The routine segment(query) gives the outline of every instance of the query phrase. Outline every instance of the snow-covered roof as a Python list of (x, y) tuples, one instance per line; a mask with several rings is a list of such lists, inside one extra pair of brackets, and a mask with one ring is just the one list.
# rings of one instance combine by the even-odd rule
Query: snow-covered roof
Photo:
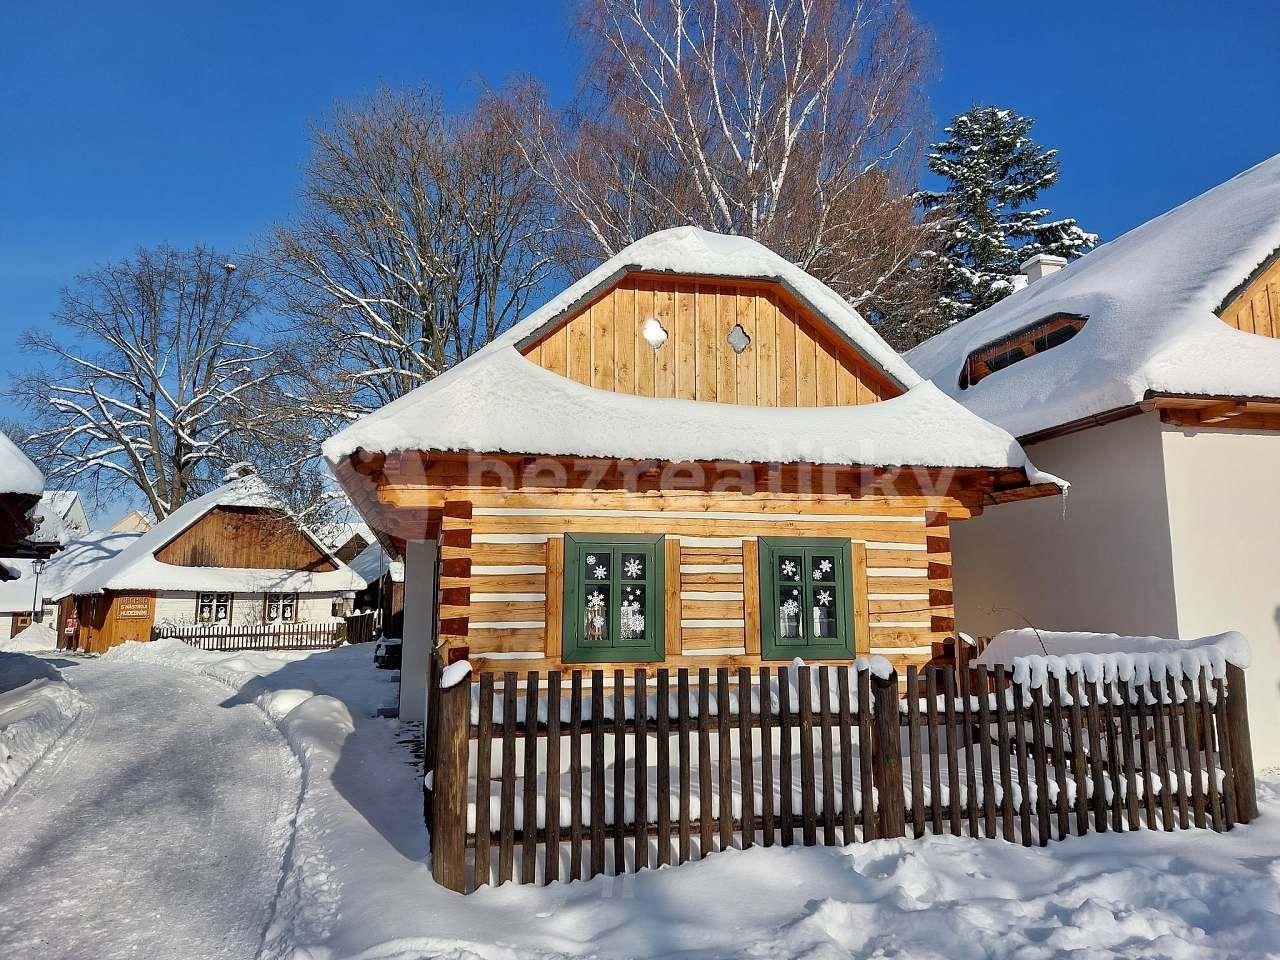
[[(906, 355), (913, 367), (976, 413), (1020, 437), (1141, 402), (1148, 392), (1230, 397), (1280, 397), (1280, 340), (1238, 331), (1215, 316), (1223, 300), (1280, 248), (1280, 158), (1279, 154), (1115, 240), (927, 341)], [(991, 374), (962, 391), (958, 382), (968, 354), (1057, 312), (1087, 316), (1083, 330), (1071, 340)]]
[(320, 532), (327, 546), (335, 550), (345, 545), (354, 537), (359, 536), (367, 543), (373, 543), (375, 537), (368, 525), (363, 522), (356, 521), (352, 522), (339, 522), (331, 524)]
[(31, 514), (39, 520), (37, 528), (30, 539), (35, 542), (52, 543), (65, 543), (77, 536), (88, 532), (88, 519), (78, 492), (73, 490), (45, 490)]
[(170, 590), (216, 590), (234, 592), (288, 591), (311, 592), (362, 590), (367, 584), (336, 557), (307, 529), (299, 527), (337, 568), (332, 572), (290, 570), (180, 566), (159, 561), (154, 554), (215, 508), (229, 506), (284, 510), (283, 504), (257, 476), (249, 476), (231, 482), (187, 503), (135, 539), (115, 556), (50, 595), (54, 600), (69, 594), (82, 595), (125, 589)]
[(404, 561), (392, 560), (381, 544), (373, 542), (362, 551), (348, 564), (355, 573), (371, 585), (377, 581), (390, 570), (392, 582), (404, 582)]
[(0, 431), (0, 494), (17, 494), (38, 495), (42, 493), (44, 485), (44, 476), (29, 459), (4, 433)]
[[(92, 531), (69, 542), (48, 560), (40, 575), (38, 589), (43, 597), (52, 598), (65, 595), (67, 588), (86, 575), (96, 566), (114, 557), (137, 538), (139, 534), (114, 531)], [(34, 593), (37, 588), (31, 559), (6, 559), (1, 563), (18, 575), (18, 579), (0, 583), (0, 612), (31, 610)]]
[[(375, 452), (437, 450), (614, 458), (957, 467), (1023, 468), (1035, 472), (1011, 435), (975, 416), (918, 376), (839, 295), (811, 276), (753, 240), (684, 227), (659, 232), (635, 242), (463, 363), (330, 438), (322, 450), (333, 465), (360, 449)], [(632, 271), (769, 280), (781, 283), (906, 391), (898, 398), (861, 406), (777, 408), (636, 396), (590, 387), (543, 368), (522, 356), (519, 348), (574, 311), (583, 302)]]
[(136, 509), (132, 509), (112, 524), (110, 530), (121, 532), (132, 532), (141, 533), (151, 528), (156, 523), (155, 516)]

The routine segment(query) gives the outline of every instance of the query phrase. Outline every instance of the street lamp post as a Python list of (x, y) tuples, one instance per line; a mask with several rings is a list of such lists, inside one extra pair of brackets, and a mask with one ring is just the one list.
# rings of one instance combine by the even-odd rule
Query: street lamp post
[(43, 614), (43, 605), (40, 601), (39, 584), (40, 575), (45, 566), (46, 560), (38, 558), (32, 561), (32, 567), (35, 577), (33, 592), (32, 609), (32, 622), (41, 622)]

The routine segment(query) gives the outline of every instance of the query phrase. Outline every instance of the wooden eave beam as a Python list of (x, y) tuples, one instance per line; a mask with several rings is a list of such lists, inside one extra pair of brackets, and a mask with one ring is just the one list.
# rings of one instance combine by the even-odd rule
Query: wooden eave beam
[(1248, 404), (1244, 401), (1226, 401), (1201, 408), (1198, 412), (1198, 422), (1203, 425), (1210, 425), (1225, 422), (1247, 412)]

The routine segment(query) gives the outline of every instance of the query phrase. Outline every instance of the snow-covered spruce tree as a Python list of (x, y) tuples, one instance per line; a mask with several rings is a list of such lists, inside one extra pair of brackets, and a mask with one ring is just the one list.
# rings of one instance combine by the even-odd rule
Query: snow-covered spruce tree
[(1096, 245), (1098, 237), (1081, 229), (1074, 218), (1051, 218), (1050, 210), (1034, 206), (1039, 195), (1059, 180), (1059, 162), (1056, 150), (1043, 148), (1029, 137), (1035, 120), (996, 106), (976, 106), (958, 116), (944, 129), (948, 139), (932, 145), (927, 161), (930, 171), (947, 181), (946, 189), (918, 194), (927, 219), (949, 221), (951, 237), (941, 253), (944, 280), (938, 308), (945, 322), (957, 322), (995, 303), (1013, 291), (1012, 278), (1026, 259), (1040, 252), (1075, 259)]

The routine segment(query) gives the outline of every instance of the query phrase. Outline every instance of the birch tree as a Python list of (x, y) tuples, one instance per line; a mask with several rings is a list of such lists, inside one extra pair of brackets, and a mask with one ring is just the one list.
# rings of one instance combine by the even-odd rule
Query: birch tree
[(221, 481), (226, 470), (244, 457), (247, 436), (268, 430), (281, 413), (262, 401), (274, 375), (273, 349), (254, 338), (262, 303), (258, 270), (205, 247), (182, 250), (159, 247), (85, 273), (63, 291), (54, 329), (29, 331), (22, 340), (39, 367), (20, 379), (15, 393), (26, 404), (30, 437), (26, 445), (43, 467), (51, 484), (66, 483), (105, 498), (143, 498), (160, 519)]
[(917, 256), (938, 238), (913, 212), (910, 198), (927, 125), (922, 86), (931, 62), (930, 41), (902, 2), (891, 0), (586, 0), (580, 25), (588, 60), (579, 99), (566, 111), (528, 110), (516, 135), (527, 161), (556, 199), (565, 228), (557, 254), (569, 272), (578, 273), (654, 229), (690, 223), (715, 231), (753, 237), (820, 277), (870, 314), (927, 309), (933, 297), (922, 286)]
[(517, 319), (553, 266), (543, 251), (548, 231), (542, 189), (504, 133), (524, 104), (498, 95), (489, 95), (473, 114), (449, 117), (429, 90), (400, 91), (383, 88), (367, 102), (339, 107), (326, 124), (316, 127), (301, 214), (275, 233), (272, 255), (281, 307), (296, 328), (293, 379), (299, 400), (321, 416), (341, 420), (381, 406), (434, 377), (493, 338)]

